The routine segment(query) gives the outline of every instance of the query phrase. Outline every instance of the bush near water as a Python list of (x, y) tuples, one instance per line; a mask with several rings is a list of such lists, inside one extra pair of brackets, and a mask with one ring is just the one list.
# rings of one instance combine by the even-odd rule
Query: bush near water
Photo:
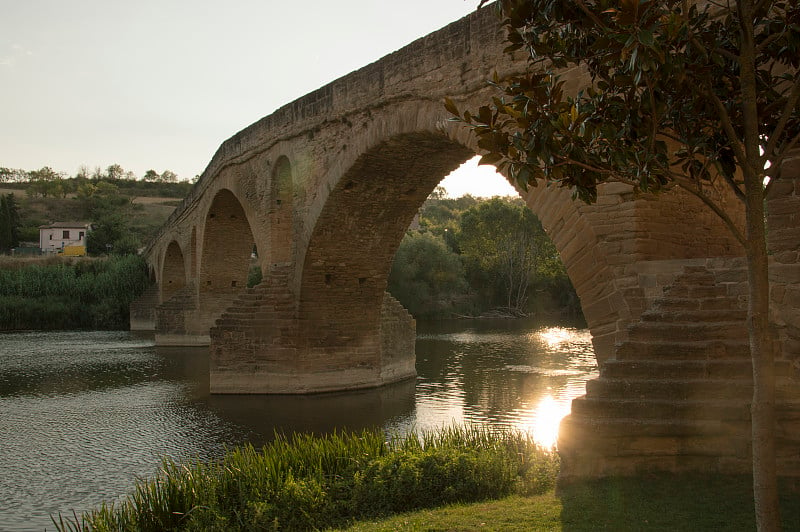
[(133, 255), (91, 259), (66, 259), (60, 258), (26, 261), (8, 259), (0, 262), (0, 331), (32, 329), (44, 330), (67, 329), (127, 329), (129, 322), (129, 305), (149, 284), (146, 263), (142, 257)]
[(546, 492), (554, 486), (558, 465), (557, 454), (539, 447), (527, 433), (472, 427), (454, 427), (402, 438), (388, 438), (378, 429), (354, 433), (336, 433), (321, 437), (309, 435), (279, 436), (259, 452), (250, 446), (233, 449), (218, 461), (179, 463), (164, 459), (161, 470), (154, 479), (139, 481), (133, 493), (117, 503), (103, 504), (100, 508), (72, 518), (53, 517), (59, 530), (137, 531), (188, 530), (312, 530), (347, 525), (357, 520), (459, 502), (472, 502), (501, 497), (514, 493), (528, 495)]

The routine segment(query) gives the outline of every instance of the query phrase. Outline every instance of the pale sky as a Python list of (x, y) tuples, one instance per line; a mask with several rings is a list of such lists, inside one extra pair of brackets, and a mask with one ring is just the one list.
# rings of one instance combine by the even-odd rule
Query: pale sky
[[(147, 169), (172, 170), (182, 179), (190, 179), (203, 171), (222, 141), (284, 105), (352, 71), (358, 69), (474, 11), (479, 0), (340, 0), (310, 0), (297, 3), (273, 0), (137, 0), (0, 0), (0, 166), (30, 170), (48, 166), (73, 176), (81, 165), (106, 167), (114, 162), (141, 177)], [(452, 195), (460, 195), (459, 188), (467, 178), (442, 182)], [(471, 192), (475, 195), (506, 194), (509, 189), (489, 187), (488, 192)], [(490, 171), (475, 179), (505, 184)]]

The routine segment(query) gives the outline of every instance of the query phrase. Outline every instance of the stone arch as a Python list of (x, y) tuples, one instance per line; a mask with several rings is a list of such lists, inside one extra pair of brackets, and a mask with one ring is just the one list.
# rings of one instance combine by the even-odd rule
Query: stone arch
[[(328, 196), (316, 222), (306, 249), (299, 300), (299, 341), (302, 352), (309, 358), (325, 357), (328, 370), (337, 371), (348, 367), (379, 372), (381, 352), (381, 320), (388, 274), (395, 251), (419, 207), (440, 180), (472, 155), (472, 151), (440, 134), (421, 132), (398, 135), (379, 143), (365, 153), (344, 173)], [(372, 385), (377, 384), (380, 377), (376, 377)]]
[(294, 193), (292, 169), (289, 159), (285, 156), (280, 156), (276, 162), (272, 174), (268, 211), (270, 231), (270, 263), (274, 265), (287, 263), (291, 260), (294, 235), (293, 225)]
[(216, 194), (206, 214), (203, 233), (198, 292), (202, 306), (206, 306), (204, 300), (222, 299), (227, 300), (236, 295), (246, 287), (247, 278), (254, 238), (245, 210), (233, 192), (227, 189), (221, 189)]
[(168, 246), (164, 255), (161, 278), (161, 300), (166, 301), (186, 285), (186, 272), (184, 255), (177, 241), (173, 240)]
[[(317, 345), (334, 346), (344, 352), (356, 348), (363, 353), (374, 352), (380, 326), (380, 311), (394, 254), (408, 226), (421, 205), (442, 178), (476, 153), (477, 149), (470, 138), (451, 138), (439, 132), (421, 131), (414, 133), (401, 133), (377, 143), (359, 156), (330, 189), (310, 234), (300, 276), (299, 305), (301, 329), (300, 338)], [(618, 329), (618, 321), (626, 312), (624, 300), (615, 299), (615, 289), (605, 256), (600, 248), (589, 217), (594, 207), (578, 204), (565, 189), (538, 187), (521, 194), (530, 209), (539, 217), (559, 252), (578, 293), (594, 336), (605, 342), (597, 358), (609, 357)], [(614, 298), (614, 306), (605, 303)]]

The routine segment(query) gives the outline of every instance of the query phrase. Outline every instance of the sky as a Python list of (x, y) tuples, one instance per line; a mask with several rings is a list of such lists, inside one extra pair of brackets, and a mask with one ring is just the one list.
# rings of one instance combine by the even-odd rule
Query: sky
[[(301, 3), (271, 0), (137, 0), (0, 0), (0, 166), (30, 170), (48, 166), (73, 176), (82, 164), (92, 169), (117, 164), (141, 177), (147, 169), (175, 171), (181, 179), (190, 179), (202, 172), (223, 140), (284, 105), (352, 71), (358, 69), (474, 11), (479, 0), (339, 0), (307, 0)], [(492, 169), (482, 168), (483, 172), (465, 171), (441, 183), (453, 197), (469, 192), (485, 196), (515, 193)]]

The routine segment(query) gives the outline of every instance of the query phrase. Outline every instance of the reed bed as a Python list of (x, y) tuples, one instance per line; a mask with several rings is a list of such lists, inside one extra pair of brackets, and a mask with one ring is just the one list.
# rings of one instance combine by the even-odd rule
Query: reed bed
[(42, 330), (63, 329), (126, 329), (128, 325), (128, 306), (140, 294), (148, 284), (146, 264), (140, 256), (116, 256), (103, 259), (64, 261), (33, 261), (22, 267), (12, 268), (0, 268), (0, 330), (38, 329)]
[(267, 530), (316, 530), (347, 525), (358, 520), (458, 502), (472, 502), (501, 497), (514, 493), (526, 494), (543, 493), (553, 487), (558, 469), (558, 457), (551, 451), (540, 448), (526, 433), (473, 427), (453, 427), (405, 437), (387, 437), (379, 430), (335, 433), (322, 437), (303, 434), (280, 436), (260, 450), (245, 446), (233, 449), (218, 461), (177, 463), (165, 458), (158, 474), (152, 479), (139, 481), (132, 493), (117, 503), (104, 504), (94, 510), (67, 518), (60, 515), (52, 520), (60, 531)]

